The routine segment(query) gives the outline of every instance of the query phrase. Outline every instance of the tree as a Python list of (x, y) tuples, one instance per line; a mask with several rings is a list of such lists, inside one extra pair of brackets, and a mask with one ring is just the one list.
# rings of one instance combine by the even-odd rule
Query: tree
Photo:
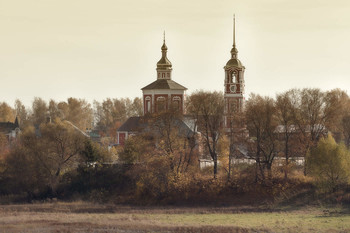
[(282, 139), (284, 146), (284, 150), (283, 150), (285, 158), (286, 165), (285, 166), (285, 179), (287, 179), (288, 175), (289, 161), (291, 149), (291, 141), (293, 134), (297, 133), (295, 129), (294, 120), (295, 105), (294, 101), (295, 99), (294, 97), (297, 91), (292, 89), (292, 90), (285, 92), (281, 94), (277, 95), (275, 104), (276, 108), (276, 113), (279, 125), (282, 126), (278, 130), (280, 129), (280, 132), (276, 132), (282, 135), (283, 139)]
[(203, 137), (203, 142), (208, 151), (210, 156), (214, 163), (213, 173), (215, 179), (217, 176), (217, 167), (218, 155), (217, 151), (218, 141), (221, 136), (222, 132), (223, 119), (224, 109), (224, 99), (222, 94), (218, 92), (213, 92), (197, 91), (188, 97), (187, 105), (187, 110), (189, 114), (191, 114), (193, 118), (197, 120), (198, 129)]
[(329, 133), (328, 137), (320, 139), (319, 143), (316, 147), (311, 149), (307, 156), (307, 164), (308, 170), (310, 175), (314, 177), (317, 183), (322, 189), (328, 190), (334, 192), (339, 185), (348, 183), (350, 175), (350, 151), (346, 148), (344, 144), (337, 144), (332, 136)]
[(14, 109), (11, 108), (7, 103), (3, 102), (1, 102), (0, 105), (0, 122), (14, 122), (15, 118), (15, 113)]
[(134, 116), (138, 116), (142, 115), (143, 110), (142, 106), (142, 102), (140, 98), (136, 98), (132, 100), (128, 98), (114, 99), (107, 98), (106, 100), (102, 101), (102, 103), (94, 101), (94, 120), (96, 127), (100, 132), (102, 134), (111, 137), (115, 139), (116, 137), (116, 131), (118, 127), (130, 117)]
[(69, 121), (82, 130), (86, 130), (87, 128), (91, 128), (92, 124), (93, 115), (93, 111), (90, 104), (85, 100), (84, 99), (68, 98), (66, 103), (64, 102), (59, 103), (58, 107), (63, 113), (64, 118), (62, 119)]
[(32, 113), (30, 118), (34, 125), (38, 126), (41, 124), (46, 122), (47, 121), (48, 113), (48, 107), (46, 102), (42, 99), (38, 97), (35, 97), (33, 102), (32, 105)]
[(91, 139), (86, 139), (84, 143), (84, 147), (82, 151), (81, 152), (82, 155), (84, 160), (88, 163), (99, 163), (104, 162), (110, 160), (110, 155), (106, 149), (102, 147), (97, 143), (90, 140)]
[(253, 138), (252, 148), (251, 148), (254, 155), (253, 157), (256, 161), (256, 182), (258, 179), (258, 170), (259, 170), (263, 180), (265, 180), (265, 176), (264, 171), (267, 170), (270, 179), (272, 175), (271, 170), (273, 161), (278, 152), (277, 148), (278, 144), (276, 132), (275, 132), (277, 124), (276, 113), (276, 109), (274, 105), (274, 100), (268, 97), (264, 97), (257, 95), (252, 94), (249, 99), (246, 103), (245, 116), (246, 121), (250, 136)]
[[(232, 162), (234, 157), (237, 156), (238, 147), (242, 146), (246, 144), (247, 134), (248, 134), (246, 128), (245, 122), (244, 115), (243, 111), (237, 107), (230, 107), (228, 112), (226, 114), (226, 121), (227, 127), (226, 132), (228, 137), (223, 140), (222, 144), (227, 144), (226, 142), (228, 142), (228, 146), (227, 145), (228, 151), (227, 162), (228, 166), (227, 173), (228, 180), (232, 179), (231, 178), (231, 174), (233, 169)], [(225, 151), (224, 147), (222, 150)]]
[(342, 126), (343, 130), (342, 128), (345, 143), (349, 149), (350, 147), (350, 115), (345, 115), (342, 120)]
[(335, 89), (330, 91), (326, 92), (325, 97), (325, 114), (327, 118), (325, 123), (328, 130), (332, 132), (333, 137), (338, 141), (342, 140), (342, 130), (343, 126), (342, 121), (345, 116), (349, 114), (350, 114), (350, 100), (348, 95), (343, 91), (339, 89)]
[(320, 138), (323, 136), (326, 130), (326, 124), (327, 120), (331, 118), (331, 111), (326, 111), (325, 94), (319, 89), (313, 89), (305, 88), (299, 93), (300, 97), (299, 105), (297, 111), (295, 111), (295, 120), (299, 130), (303, 133), (304, 137), (304, 141), (308, 144), (306, 147), (307, 151), (311, 147), (315, 146)]
[(77, 167), (81, 160), (81, 153), (84, 149), (86, 138), (81, 132), (72, 127), (69, 123), (60, 121), (59, 119), (56, 119), (55, 123), (48, 123), (40, 125), (40, 135), (38, 135), (34, 128), (28, 128), (22, 134), (20, 140), (21, 145), (24, 151), (26, 151), (27, 156), (33, 160), (40, 168), (40, 170), (44, 176), (48, 177), (48, 184), (54, 191), (60, 176), (67, 171)]
[(192, 128), (184, 123), (185, 119), (183, 118), (182, 114), (179, 113), (177, 109), (170, 108), (170, 110), (159, 114), (156, 114), (149, 119), (151, 130), (157, 144), (157, 148), (160, 155), (165, 156), (169, 159), (170, 168), (168, 168), (177, 174), (185, 172), (193, 160), (194, 154), (194, 149), (196, 145), (196, 134), (195, 132), (196, 124), (193, 122)]
[(16, 115), (19, 119), (19, 122), (20, 126), (25, 125), (27, 125), (28, 117), (27, 109), (25, 107), (19, 99), (16, 99), (15, 103), (15, 107)]

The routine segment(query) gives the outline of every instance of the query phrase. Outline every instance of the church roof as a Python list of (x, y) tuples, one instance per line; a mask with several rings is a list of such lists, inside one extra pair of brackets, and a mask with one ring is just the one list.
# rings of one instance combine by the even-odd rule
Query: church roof
[[(157, 130), (155, 130), (154, 125), (158, 125), (162, 124), (162, 121), (158, 119), (154, 120), (151, 120), (146, 117), (130, 117), (126, 122), (117, 129), (118, 132), (127, 132), (131, 133), (142, 132), (152, 132), (156, 133)], [(183, 136), (188, 136), (194, 133), (196, 129), (194, 129), (195, 124), (193, 118), (185, 117), (183, 119), (179, 118), (175, 118), (172, 123), (172, 127), (173, 127), (178, 130), (179, 134)]]
[(140, 121), (142, 120), (141, 117), (130, 117), (127, 121), (122, 124), (117, 130), (118, 131), (135, 132), (139, 131), (142, 128), (144, 128), (144, 124)]
[(142, 88), (141, 90), (145, 90), (162, 89), (180, 90), (187, 90), (187, 88), (179, 84), (172, 80), (168, 79), (159, 79)]

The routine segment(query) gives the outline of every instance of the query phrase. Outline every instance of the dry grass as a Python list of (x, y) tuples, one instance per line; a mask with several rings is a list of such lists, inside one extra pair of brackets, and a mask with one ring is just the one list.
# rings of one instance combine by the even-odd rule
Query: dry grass
[(81, 202), (73, 203), (55, 203), (12, 205), (6, 205), (0, 206), (0, 232), (224, 232), (346, 232), (350, 232), (350, 216), (344, 212), (332, 210), (326, 210), (310, 208), (302, 210), (284, 211), (272, 211), (250, 207), (200, 207), (196, 208), (186, 207), (136, 207), (113, 205), (101, 205)]

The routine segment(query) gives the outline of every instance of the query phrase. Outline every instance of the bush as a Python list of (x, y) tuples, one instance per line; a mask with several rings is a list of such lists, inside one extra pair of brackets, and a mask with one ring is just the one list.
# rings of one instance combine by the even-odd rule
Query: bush
[(317, 185), (321, 190), (326, 191), (330, 191), (334, 192), (341, 185), (347, 184), (349, 180), (350, 174), (350, 153), (347, 149), (344, 144), (337, 144), (331, 135), (320, 140), (317, 146), (310, 151), (307, 156), (306, 165), (310, 175), (315, 179)]

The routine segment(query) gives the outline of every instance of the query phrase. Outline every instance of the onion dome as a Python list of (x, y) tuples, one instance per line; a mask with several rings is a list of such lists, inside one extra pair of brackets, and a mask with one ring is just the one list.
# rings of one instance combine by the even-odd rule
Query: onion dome
[(172, 65), (170, 61), (168, 60), (167, 55), (167, 49), (168, 49), (165, 42), (165, 32), (164, 35), (163, 44), (161, 48), (162, 54), (162, 56), (160, 60), (158, 61), (157, 66), (157, 70), (170, 70), (172, 69)]

